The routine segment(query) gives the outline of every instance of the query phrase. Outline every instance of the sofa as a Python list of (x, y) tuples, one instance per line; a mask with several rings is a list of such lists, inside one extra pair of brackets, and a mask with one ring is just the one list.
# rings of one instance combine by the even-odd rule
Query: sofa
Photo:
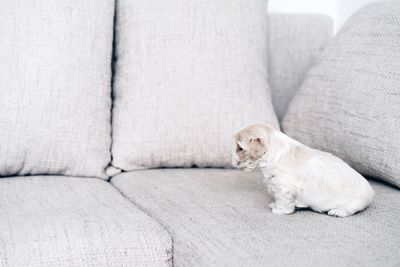
[[(22, 152), (14, 156), (13, 151), (26, 144), (22, 141), (0, 151), (0, 160), (9, 164), (0, 171), (0, 243), (0, 266), (398, 266), (400, 262), (398, 251), (400, 240), (399, 220), (400, 210), (398, 203), (400, 192), (394, 185), (372, 177), (368, 178), (377, 195), (372, 205), (361, 213), (342, 219), (316, 213), (306, 209), (296, 211), (293, 215), (283, 216), (272, 214), (268, 206), (272, 200), (263, 184), (260, 172), (248, 173), (227, 168), (195, 166), (191, 168), (138, 168), (134, 170), (124, 170), (110, 165), (111, 158), (102, 150), (96, 150), (91, 154), (93, 139), (113, 134), (112, 119), (103, 120), (96, 126), (92, 122), (80, 122), (85, 115), (79, 106), (91, 105), (91, 98), (100, 97), (91, 92), (82, 98), (73, 98), (80, 90), (104, 84), (120, 70), (98, 42), (104, 39), (108, 42), (107, 49), (115, 49), (116, 41), (105, 37), (104, 31), (113, 31), (114, 20), (110, 19), (110, 23), (102, 26), (87, 49), (96, 51), (97, 56), (88, 58), (76, 52), (86, 68), (81, 68), (67, 58), (53, 64), (50, 56), (39, 54), (37, 61), (24, 62), (23, 58), (36, 51), (17, 50), (22, 55), (1, 80), (14, 77), (22, 65), (39, 64), (58, 70), (67, 66), (72, 69), (65, 78), (77, 77), (103, 59), (106, 63), (98, 75), (91, 72), (83, 87), (72, 91), (73, 104), (62, 106), (69, 93), (62, 94), (63, 98), (45, 98), (39, 107), (57, 102), (54, 120), (46, 120), (48, 113), (35, 108), (23, 94), (18, 95), (19, 102), (12, 103), (0, 100), (1, 105), (9, 109), (22, 105), (30, 115), (39, 114), (41, 130), (37, 140), (30, 123), (21, 128), (13, 128), (14, 133), (39, 152)], [(272, 101), (279, 120), (283, 118), (291, 100), (326, 45), (332, 41), (332, 20), (325, 15), (268, 14), (268, 72)], [(27, 5), (26, 15), (34, 8), (40, 15), (32, 23), (39, 26), (46, 20), (45, 9), (23, 1), (18, 4), (8, 1), (10, 5)], [(76, 121), (94, 128), (90, 135), (81, 134), (77, 127), (64, 127), (63, 123), (76, 115)], [(10, 86), (40, 86), (43, 79), (40, 72), (31, 74), (37, 78), (8, 84)], [(92, 117), (101, 116), (101, 108), (111, 108), (114, 93), (106, 91), (99, 94), (108, 104), (93, 110)], [(11, 31), (0, 39), (10, 45), (5, 49), (14, 49), (10, 40), (24, 42), (24, 38)], [(63, 152), (76, 149), (81, 153), (61, 159), (75, 168), (66, 167), (57, 161)], [(14, 25), (31, 29), (32, 25), (14, 15)], [(88, 171), (100, 160), (105, 173)], [(55, 55), (64, 51), (51, 43), (46, 49)], [(11, 125), (12, 119), (0, 116), (0, 125), (4, 128)], [(64, 14), (73, 21), (76, 15), (72, 9), (63, 7)], [(34, 35), (47, 37), (53, 25)], [(47, 159), (36, 164), (41, 168), (30, 165), (31, 158)], [(2, 25), (11, 25), (5, 14), (0, 12)], [(61, 150), (51, 149), (64, 140), (68, 140)], [(53, 132), (55, 124), (65, 131), (65, 135)], [(55, 34), (55, 44), (69, 42)], [(112, 138), (102, 144), (109, 152)], [(68, 51), (76, 51), (80, 48), (72, 42)], [(3, 62), (14, 56), (3, 53), (1, 57)], [(31, 39), (30, 44), (40, 46), (40, 39)], [(105, 11), (103, 16), (113, 18), (114, 12)], [(0, 70), (7, 72), (10, 65), (3, 64)], [(12, 162), (22, 159), (22, 163), (15, 168)], [(79, 33), (77, 39), (93, 38)], [(55, 157), (54, 165), (45, 165)], [(114, 1), (103, 1), (112, 7)], [(114, 53), (114, 62), (120, 56)], [(79, 87), (79, 83), (72, 81), (73, 85)], [(84, 16), (95, 16), (90, 12)], [(51, 82), (58, 81), (57, 75)], [(109, 117), (110, 109), (104, 114)], [(82, 145), (74, 140), (86, 143)]]

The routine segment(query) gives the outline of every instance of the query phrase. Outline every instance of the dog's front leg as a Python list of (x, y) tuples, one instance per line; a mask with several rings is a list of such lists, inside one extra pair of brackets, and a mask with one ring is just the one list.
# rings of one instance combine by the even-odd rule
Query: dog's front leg
[(273, 195), (275, 202), (271, 203), (269, 206), (274, 214), (292, 214), (295, 210), (295, 202), (296, 192), (294, 188), (280, 184), (278, 179), (281, 177), (273, 177), (270, 182), (268, 188), (269, 193)]

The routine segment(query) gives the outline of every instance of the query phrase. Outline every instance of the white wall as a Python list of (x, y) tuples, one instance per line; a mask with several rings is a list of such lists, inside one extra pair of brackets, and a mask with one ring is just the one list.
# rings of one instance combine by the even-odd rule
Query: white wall
[(365, 5), (372, 2), (381, 1), (385, 0), (269, 0), (269, 12), (299, 13), (309, 13), (324, 14), (328, 15), (332, 17), (334, 21), (334, 31), (336, 32), (343, 24), (356, 10)]

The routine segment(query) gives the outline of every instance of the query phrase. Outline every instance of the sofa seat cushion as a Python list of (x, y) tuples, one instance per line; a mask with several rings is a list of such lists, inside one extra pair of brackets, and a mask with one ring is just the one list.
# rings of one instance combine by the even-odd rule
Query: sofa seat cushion
[(209, 169), (165, 170), (146, 170), (120, 174), (110, 181), (134, 203), (155, 218), (169, 230), (174, 239), (174, 262), (176, 266), (393, 266), (399, 263), (398, 248), (400, 241), (400, 229), (398, 225), (400, 217), (400, 207), (397, 202), (400, 197), (400, 191), (389, 186), (375, 182), (371, 182), (377, 193), (373, 206), (360, 213), (348, 218), (337, 218), (308, 211), (299, 211), (292, 215), (273, 215), (268, 207), (270, 201), (260, 176), (253, 173), (246, 173), (235, 170)]
[(170, 235), (156, 222), (126, 199), (113, 187), (107, 182), (99, 179), (43, 176), (0, 179), (0, 266), (160, 266), (171, 265), (172, 247)]

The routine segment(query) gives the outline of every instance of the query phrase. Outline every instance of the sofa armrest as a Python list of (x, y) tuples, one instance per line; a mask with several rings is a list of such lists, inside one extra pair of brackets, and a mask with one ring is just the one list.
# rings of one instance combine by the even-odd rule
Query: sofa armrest
[(331, 40), (333, 33), (333, 22), (330, 16), (322, 15), (296, 14), (285, 14), (271, 13), (269, 16), (269, 36), (268, 40), (269, 80), (271, 88), (273, 104), (280, 120), (283, 116), (292, 98), (303, 81), (305, 75), (327, 43)]

